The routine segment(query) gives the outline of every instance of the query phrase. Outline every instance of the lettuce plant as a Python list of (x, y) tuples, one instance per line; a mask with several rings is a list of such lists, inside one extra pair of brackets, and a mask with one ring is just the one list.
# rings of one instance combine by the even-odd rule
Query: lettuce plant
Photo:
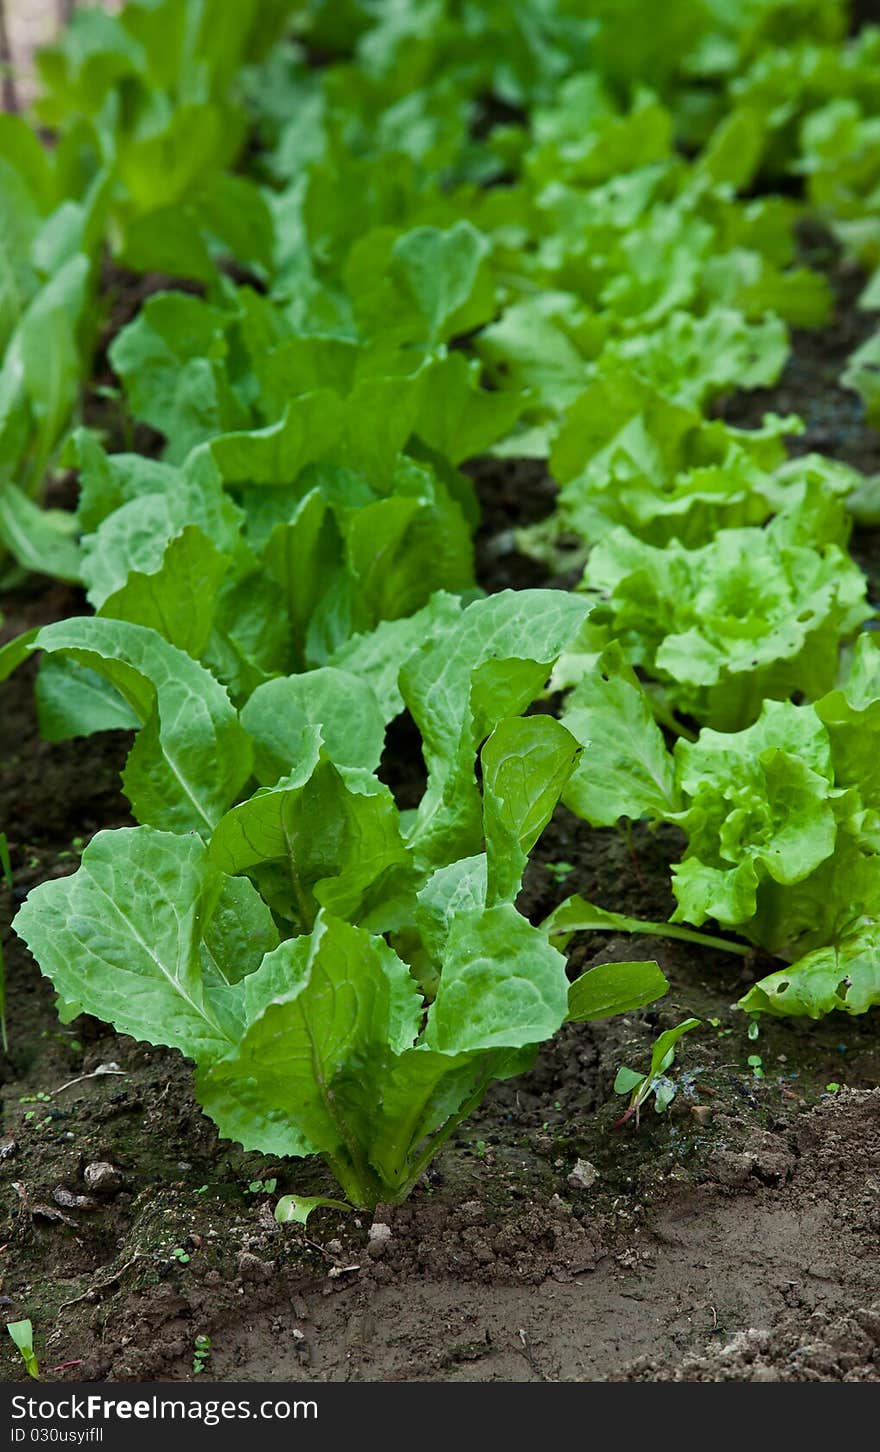
[[(666, 990), (656, 963), (604, 964), (569, 985), (563, 955), (515, 909), (527, 855), (548, 820), (581, 749), (569, 730), (547, 715), (521, 716), (586, 616), (583, 602), (557, 592), (525, 591), (472, 603), (441, 596), (417, 616), (388, 624), (348, 645), (346, 663), (268, 682), (256, 691), (239, 717), (209, 672), (146, 627), (95, 618), (49, 627), (17, 648), (61, 652), (102, 673), (142, 722), (123, 780), (141, 827), (96, 835), (74, 875), (35, 888), (16, 918), (16, 927), (57, 989), (67, 1012), (92, 1011), (133, 1036), (177, 1048), (196, 1061), (198, 1097), (223, 1134), (274, 1155), (321, 1154), (352, 1203), (365, 1206), (405, 1197), (453, 1128), (477, 1105), (492, 1082), (522, 1071), (563, 1022), (600, 1018), (651, 1001)], [(387, 721), (405, 706), (420, 729), (428, 783), (417, 811), (401, 812), (375, 772)], [(243, 789), (253, 773), (266, 784), (249, 795)]]
[[(548, 466), (560, 489), (553, 519), (518, 534), (521, 547), (562, 568), (570, 568), (571, 550), (552, 550), (557, 535), (572, 535), (586, 548), (600, 542), (613, 526), (621, 526), (646, 543), (662, 548), (674, 539), (691, 550), (709, 543), (720, 529), (764, 524), (778, 512), (793, 514), (826, 494), (845, 500), (860, 477), (845, 465), (818, 455), (788, 460), (783, 437), (803, 431), (798, 418), (767, 415), (759, 429), (738, 429), (669, 398), (631, 372), (609, 370), (594, 381), (569, 408), (552, 447)], [(833, 526), (835, 542), (845, 543), (842, 505), (838, 525), (823, 520), (823, 537)]]
[(116, 258), (137, 271), (157, 270), (217, 286), (219, 258), (232, 255), (243, 265), (265, 275), (271, 265), (271, 215), (258, 184), (231, 171), (245, 143), (248, 122), (239, 80), (243, 67), (261, 57), (283, 29), (292, 9), (289, 0), (241, 0), (232, 15), (222, 0), (130, 0), (117, 16), (93, 7), (78, 10), (56, 44), (43, 50), (37, 60), (43, 90), (36, 107), (42, 122), (76, 138), (81, 166), (89, 182), (102, 176), (107, 189), (107, 234)]
[[(756, 180), (795, 173), (855, 256), (875, 263), (877, 35), (846, 42), (839, 0), (670, 0), (645, 28), (642, 0), (597, 0), (586, 17), (566, 0), (473, 4), (254, 1), (134, 0), (116, 17), (87, 9), (43, 60), (42, 120), (58, 129), (51, 155), (15, 120), (0, 128), (0, 199), (5, 202), (0, 289), (0, 536), (22, 564), (84, 584), (96, 617), (60, 623), (5, 648), (2, 669), (40, 650), (40, 718), (50, 738), (121, 726), (138, 730), (123, 776), (138, 828), (96, 836), (74, 876), (36, 888), (15, 921), (71, 1014), (81, 1007), (194, 1059), (201, 1100), (224, 1134), (273, 1153), (323, 1155), (353, 1204), (400, 1198), (492, 1081), (520, 1071), (561, 1024), (634, 1008), (666, 988), (656, 964), (604, 964), (569, 984), (560, 947), (578, 927), (635, 931), (639, 924), (573, 899), (538, 929), (515, 906), (526, 857), (559, 799), (600, 825), (628, 816), (677, 823), (689, 844), (674, 873), (675, 921), (641, 928), (719, 945), (698, 929), (711, 920), (786, 964), (745, 996), (746, 1008), (782, 1014), (862, 1011), (878, 999), (876, 675), (873, 647), (860, 641), (849, 675), (836, 687), (838, 654), (868, 615), (862, 578), (845, 555), (850, 474), (824, 459), (785, 462), (786, 419), (746, 432), (705, 415), (728, 390), (774, 384), (787, 358), (788, 326), (813, 327), (828, 317), (829, 287), (796, 257), (797, 202), (763, 194)], [(475, 600), (471, 547), (477, 501), (459, 465), (486, 450), (547, 458), (562, 488), (559, 513), (532, 543), (559, 564), (562, 533), (587, 557), (586, 597), (539, 591)], [(205, 293), (153, 296), (109, 350), (128, 413), (162, 435), (161, 459), (109, 453), (83, 430), (63, 457), (80, 472), (76, 522), (40, 513), (30, 499), (69, 428), (92, 338), (95, 261), (104, 247), (124, 266), (195, 280)], [(420, 732), (427, 784), (417, 808), (402, 812), (378, 773), (387, 724), (405, 709)], [(551, 674), (570, 694), (563, 721), (525, 715)], [(713, 728), (669, 751), (656, 719), (681, 732), (676, 712)], [(850, 375), (871, 400), (872, 344)], [(241, 161), (251, 120), (263, 149)], [(272, 46), (290, 21), (303, 44)]]
[(75, 580), (77, 565), (70, 518), (59, 511), (43, 511), (37, 506), (45, 475), (68, 431), (89, 366), (97, 329), (98, 310), (95, 303), (97, 261), (106, 207), (106, 187), (102, 179), (82, 190), (78, 183), (75, 146), (59, 145), (55, 152), (46, 151), (20, 116), (0, 115), (0, 208), (4, 218), (0, 236), (0, 542), (24, 567)]
[[(880, 649), (866, 633), (852, 652), (840, 683), (811, 706), (766, 700), (758, 720), (745, 730), (724, 733), (705, 728), (694, 742), (680, 739), (669, 754), (641, 687), (615, 645), (600, 655), (590, 684), (578, 688), (563, 719), (579, 740), (589, 739), (595, 764), (607, 768), (593, 777), (579, 764), (564, 790), (564, 799), (575, 812), (598, 824), (609, 824), (623, 816), (676, 823), (688, 837), (683, 859), (673, 866), (672, 890), (678, 903), (670, 924), (639, 924), (574, 898), (558, 908), (547, 925), (552, 939), (562, 942), (579, 929), (638, 931), (700, 939), (692, 930), (712, 920), (789, 965), (760, 980), (741, 1001), (747, 1010), (816, 1018), (835, 1009), (858, 1015), (880, 1001), (878, 926), (880, 922), (880, 786), (873, 743), (880, 706)], [(713, 938), (711, 945), (743, 952), (741, 945)]]
[[(691, 551), (673, 541), (661, 549), (638, 540), (621, 528), (610, 531), (592, 550), (580, 587), (600, 602), (594, 620), (605, 621), (630, 661), (658, 683), (666, 708), (721, 730), (734, 731), (754, 722), (765, 699), (786, 699), (797, 692), (815, 700), (835, 683), (840, 649), (872, 613), (865, 599), (866, 577), (837, 543), (811, 544), (808, 512), (802, 506), (796, 513), (777, 517), (765, 528), (721, 529), (709, 543)], [(827, 541), (828, 530), (815, 533)]]

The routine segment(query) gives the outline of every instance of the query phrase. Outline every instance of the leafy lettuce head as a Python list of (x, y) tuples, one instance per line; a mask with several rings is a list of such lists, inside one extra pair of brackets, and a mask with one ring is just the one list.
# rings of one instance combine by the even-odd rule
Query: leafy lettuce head
[(690, 805), (676, 817), (690, 839), (684, 860), (674, 868), (673, 888), (678, 904), (673, 920), (702, 924), (708, 917), (755, 937), (755, 919), (765, 884), (788, 886), (805, 881), (835, 850), (838, 827), (836, 804), (842, 795), (834, 786), (830, 741), (813, 708), (767, 700), (758, 721), (749, 729), (730, 735), (704, 729), (696, 743), (679, 742), (675, 750), (678, 782)]
[(731, 731), (750, 725), (763, 698), (784, 699), (797, 691), (814, 700), (832, 687), (835, 679), (839, 646), (871, 613), (864, 600), (865, 582), (860, 569), (835, 545), (814, 547), (787, 539), (788, 521), (781, 516), (766, 529), (721, 530), (707, 546), (689, 551), (675, 541), (662, 550), (646, 544), (621, 529), (612, 531), (591, 554), (581, 587), (603, 599), (602, 614), (607, 616), (630, 661), (661, 683), (669, 706), (717, 729)]

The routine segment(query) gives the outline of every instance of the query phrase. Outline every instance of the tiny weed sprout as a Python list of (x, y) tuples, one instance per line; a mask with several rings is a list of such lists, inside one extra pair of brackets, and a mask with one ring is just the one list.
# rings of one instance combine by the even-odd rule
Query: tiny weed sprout
[(181, 1265), (185, 1265), (189, 1263), (191, 1258), (183, 1247), (175, 1247), (170, 1252), (170, 1258)]
[(273, 1177), (262, 1180), (258, 1179), (250, 1182), (247, 1187), (247, 1193), (254, 1195), (274, 1193), (277, 1185), (277, 1179)]
[(194, 1349), (192, 1370), (194, 1375), (202, 1375), (208, 1367), (211, 1355), (211, 1338), (205, 1334), (197, 1334), (194, 1339)]
[(40, 1375), (38, 1362), (33, 1343), (33, 1329), (32, 1322), (28, 1319), (7, 1323), (7, 1331), (19, 1351), (29, 1376), (34, 1379), (39, 1379)]
[(562, 885), (574, 870), (574, 864), (561, 861), (553, 863), (545, 863), (545, 868), (557, 885)]
[(660, 1034), (654, 1044), (648, 1073), (642, 1074), (624, 1066), (619, 1069), (614, 1082), (614, 1092), (619, 1095), (629, 1095), (629, 1104), (625, 1112), (615, 1123), (615, 1128), (620, 1128), (634, 1117), (636, 1129), (639, 1127), (641, 1106), (653, 1095), (655, 1102), (654, 1108), (658, 1114), (664, 1113), (676, 1095), (676, 1087), (666, 1072), (673, 1064), (679, 1039), (686, 1033), (699, 1026), (701, 1021), (695, 1018), (689, 1018), (674, 1028)]
[(762, 1079), (766, 1076), (763, 1066), (763, 1060), (761, 1056), (756, 1054), (748, 1056), (747, 1062), (752, 1071), (754, 1079)]

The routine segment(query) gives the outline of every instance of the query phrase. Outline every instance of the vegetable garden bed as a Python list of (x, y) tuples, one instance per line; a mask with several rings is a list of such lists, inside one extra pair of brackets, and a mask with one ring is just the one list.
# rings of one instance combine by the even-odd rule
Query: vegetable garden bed
[[(30, 1318), (44, 1377), (117, 1380), (183, 1379), (208, 1372), (214, 1379), (315, 1380), (877, 1380), (880, 1365), (880, 1040), (874, 1011), (846, 1012), (848, 995), (864, 994), (863, 1010), (877, 1002), (877, 948), (860, 946), (852, 979), (825, 976), (814, 990), (824, 1009), (814, 1017), (763, 1011), (760, 996), (789, 989), (755, 987), (785, 968), (796, 985), (798, 967), (826, 944), (810, 938), (823, 896), (855, 898), (854, 875), (861, 867), (843, 859), (844, 889), (809, 872), (824, 871), (821, 857), (793, 883), (818, 881), (805, 939), (802, 918), (787, 924), (784, 896), (770, 930), (760, 898), (753, 917), (738, 904), (727, 918), (718, 910), (676, 915), (710, 944), (646, 932), (580, 931), (570, 941), (558, 929), (555, 940), (567, 953), (567, 982), (592, 984), (590, 974), (601, 964), (630, 965), (632, 972), (656, 959), (669, 991), (643, 994), (641, 1006), (546, 1032), (534, 1066), (497, 1082), (459, 1124), (453, 1112), (447, 1138), (399, 1204), (385, 1203), (381, 1188), (391, 1185), (388, 1156), (373, 1147), (370, 1173), (380, 1175), (380, 1189), (358, 1196), (358, 1182), (339, 1174), (339, 1152), (296, 1160), (270, 1127), (278, 1121), (266, 1113), (262, 1147), (243, 1150), (236, 1131), (245, 1121), (237, 1098), (246, 1073), (237, 1042), (199, 1064), (198, 1098), (191, 1060), (114, 1030), (97, 1013), (101, 992), (89, 999), (88, 974), (76, 967), (76, 952), (95, 944), (108, 961), (128, 972), (133, 940), (117, 951), (96, 926), (82, 927), (94, 908), (76, 894), (73, 875), (96, 833), (135, 827), (143, 835), (102, 841), (147, 841), (143, 833), (173, 833), (174, 851), (194, 851), (200, 834), (219, 843), (235, 882), (255, 882), (279, 926), (282, 943), (299, 943), (338, 915), (326, 932), (359, 933), (393, 946), (419, 983), (427, 1018), (444, 1002), (428, 961), (442, 960), (440, 985), (456, 971), (449, 938), (440, 950), (424, 917), (401, 917), (398, 899), (410, 902), (397, 877), (329, 889), (317, 869), (311, 878), (296, 874), (297, 901), (266, 870), (267, 857), (245, 853), (228, 825), (236, 812), (254, 812), (288, 770), (300, 770), (308, 750), (307, 732), (298, 746), (297, 764), (278, 762), (278, 737), (259, 727), (255, 770), (266, 797), (251, 797), (247, 773), (222, 798), (223, 741), (218, 733), (216, 783), (211, 770), (193, 775), (202, 812), (214, 813), (207, 834), (151, 760), (140, 775), (130, 767), (119, 788), (133, 742), (161, 729), (147, 723), (137, 738), (102, 685), (94, 719), (79, 692), (83, 679), (60, 656), (44, 655), (37, 690), (42, 722), (35, 706), (35, 659), (25, 660), (2, 687), (4, 751), (0, 762), (0, 826), (9, 842), (11, 881), (2, 890), (10, 909), (5, 923), (39, 884), (59, 882), (55, 897), (37, 891), (19, 923), (20, 935), (3, 930), (8, 1050), (3, 1065), (5, 1223), (0, 1264), (6, 1320)], [(848, 233), (831, 206), (807, 197), (797, 233), (797, 255), (779, 266), (786, 277), (802, 273), (793, 304), (777, 274), (762, 284), (795, 326), (767, 377), (743, 377), (742, 356), (729, 375), (696, 401), (651, 372), (663, 374), (658, 362), (639, 360), (634, 366), (609, 345), (609, 374), (618, 389), (651, 387), (677, 409), (691, 409), (754, 436), (768, 414), (797, 415), (804, 423), (784, 432), (790, 457), (823, 456), (815, 498), (804, 484), (799, 510), (780, 502), (749, 518), (714, 521), (705, 538), (686, 540), (690, 552), (733, 530), (751, 529), (748, 548), (759, 549), (788, 508), (798, 522), (795, 545), (786, 537), (782, 549), (804, 549), (804, 519), (817, 517), (811, 548), (832, 560), (829, 583), (812, 576), (810, 606), (852, 572), (854, 605), (840, 606), (827, 682), (811, 654), (795, 655), (801, 675), (780, 676), (777, 657), (768, 664), (752, 704), (725, 656), (720, 697), (673, 669), (631, 612), (607, 619), (601, 614), (628, 586), (597, 585), (593, 615), (604, 634), (596, 639), (558, 631), (551, 645), (551, 613), (585, 598), (578, 590), (588, 549), (592, 572), (619, 520), (606, 518), (600, 528), (594, 511), (615, 510), (625, 484), (607, 504), (602, 479), (571, 504), (573, 470), (557, 467), (562, 492), (550, 476), (547, 451), (559, 467), (572, 456), (575, 418), (599, 448), (602, 408), (590, 413), (582, 400), (595, 381), (591, 363), (573, 385), (571, 349), (592, 347), (586, 322), (558, 327), (558, 305), (525, 321), (524, 336), (540, 339), (533, 359), (510, 323), (517, 219), (505, 217), (502, 200), (511, 178), (490, 168), (484, 155), (456, 157), (493, 202), (467, 200), (502, 259), (488, 303), (481, 269), (488, 265), (481, 255), (468, 273), (467, 245), (462, 242), (466, 283), (453, 271), (445, 285), (465, 288), (454, 308), (442, 291), (430, 297), (432, 387), (449, 389), (454, 426), (422, 402), (415, 444), (359, 435), (357, 415), (348, 424), (346, 468), (373, 480), (392, 457), (411, 474), (398, 481), (399, 494), (346, 504), (336, 520), (346, 536), (350, 576), (343, 587), (337, 557), (325, 557), (339, 599), (347, 599), (357, 638), (410, 611), (382, 604), (392, 598), (367, 568), (396, 534), (393, 516), (370, 538), (358, 538), (351, 520), (366, 509), (407, 503), (426, 521), (409, 536), (405, 551), (389, 548), (387, 571), (414, 608), (423, 607), (421, 572), (427, 589), (445, 588), (479, 604), (478, 590), (502, 602), (504, 591), (540, 590), (530, 623), (520, 624), (522, 646), (478, 661), (459, 710), (477, 712), (481, 667), (539, 662), (535, 687), (500, 717), (485, 706), (485, 728), (473, 725), (481, 756), (475, 779), (473, 752), (461, 777), (460, 758), (450, 765), (424, 702), (460, 646), (463, 616), (450, 625), (423, 616), (422, 633), (441, 641), (420, 686), (414, 655), (407, 657), (402, 688), (409, 710), (387, 726), (376, 776), (401, 814), (404, 842), (422, 842), (415, 868), (393, 858), (396, 873), (417, 875), (421, 895), (446, 872), (475, 860), (467, 794), (478, 781), (476, 855), (485, 840), (489, 864), (477, 921), (507, 913), (499, 974), (520, 952), (532, 963), (549, 916), (571, 897), (648, 925), (665, 925), (683, 900), (673, 894), (672, 865), (695, 860), (697, 788), (688, 785), (688, 810), (670, 765), (656, 766), (677, 735), (676, 761), (686, 761), (690, 738), (712, 741), (719, 709), (742, 715), (720, 720), (724, 735), (754, 729), (764, 694), (802, 723), (813, 699), (824, 722), (838, 719), (824, 701), (832, 697), (839, 665), (844, 686), (854, 639), (867, 660), (872, 647), (872, 609), (858, 603), (859, 576), (842, 549), (837, 557), (827, 555), (836, 540), (847, 542), (850, 519), (836, 499), (851, 500), (856, 526), (848, 547), (865, 577), (872, 606), (880, 581), (880, 514), (876, 513), (870, 478), (878, 471), (877, 407), (862, 376), (864, 398), (840, 381), (854, 352), (874, 336), (877, 319), (859, 298), (876, 261), (871, 196)], [(284, 368), (261, 379), (270, 399), (261, 415), (245, 419), (254, 390), (241, 384), (244, 330), (221, 343), (219, 322), (199, 310), (238, 306), (231, 290), (242, 282), (227, 254), (244, 265), (252, 363), (269, 347), (270, 315), (262, 309), (277, 282), (271, 266), (235, 245), (263, 244), (220, 221), (203, 254), (192, 255), (210, 270), (220, 258), (220, 273), (185, 283), (185, 296), (193, 301), (187, 339), (175, 337), (172, 371), (196, 380), (188, 394), (170, 388), (159, 309), (182, 280), (169, 274), (167, 240), (148, 206), (144, 219), (119, 204), (109, 236), (126, 238), (96, 284), (103, 327), (87, 369), (80, 416), (89, 432), (65, 444), (77, 403), (53, 438), (27, 446), (21, 456), (51, 461), (41, 498), (54, 534), (34, 536), (34, 553), (42, 550), (45, 573), (10, 571), (3, 600), (3, 642), (27, 640), (37, 628), (69, 620), (68, 634), (42, 637), (60, 642), (79, 664), (127, 658), (124, 634), (111, 650), (100, 643), (115, 620), (161, 637), (165, 616), (151, 609), (144, 580), (161, 603), (174, 600), (175, 581), (184, 587), (163, 643), (211, 669), (227, 688), (247, 727), (254, 694), (331, 662), (373, 686), (377, 658), (352, 655), (336, 615), (321, 610), (329, 587), (316, 585), (306, 615), (300, 575), (323, 548), (318, 531), (298, 536), (302, 515), (266, 512), (266, 526), (253, 525), (249, 547), (260, 541), (259, 570), (238, 559), (229, 523), (203, 503), (168, 518), (148, 514), (128, 533), (117, 520), (137, 502), (140, 485), (126, 496), (92, 450), (98, 436), (121, 470), (180, 468), (191, 445), (215, 451), (229, 496), (259, 516), (241, 481), (277, 485), (263, 441), (282, 412), (279, 389), (299, 400), (316, 381), (324, 388), (339, 359), (318, 351), (304, 360), (299, 337), (282, 341)], [(225, 614), (215, 559), (241, 575), (244, 592), (258, 578), (278, 584), (294, 622), (295, 656), (284, 669), (262, 642), (247, 657), (246, 633), (236, 633)], [(854, 790), (838, 760), (837, 775), (811, 796), (803, 836), (813, 844), (828, 813), (835, 813), (838, 841), (858, 841), (859, 863), (874, 853), (872, 744), (861, 745), (856, 778), (865, 806), (838, 806)], [(544, 150), (537, 149), (526, 166), (564, 177), (572, 196), (593, 179), (590, 156), (572, 162), (565, 147), (573, 141), (556, 74), (535, 103)], [(514, 799), (502, 770), (510, 756), (568, 749), (547, 718), (561, 715), (583, 748), (561, 806), (552, 809), (562, 782), (543, 786), (543, 766), (531, 767), (526, 779), (548, 799), (528, 802), (528, 811), (507, 806)], [(387, 290), (388, 238), (376, 240), (377, 260), (362, 252), (363, 268), (377, 268), (359, 323), (376, 350), (413, 324), (400, 300)], [(631, 1085), (645, 1074), (658, 1036), (693, 1017), (700, 1025), (677, 1042), (674, 1066), (667, 1063), (652, 1085), (667, 1095), (621, 1121), (621, 1069), (631, 1070)], [(515, 176), (525, 144), (514, 134), (529, 107), (500, 105), (506, 85), (499, 81), (496, 114), (481, 93), (476, 133), (500, 131), (497, 150)], [(478, 428), (451, 382), (456, 357), (479, 357), (479, 407), (498, 411)], [(614, 735), (632, 726), (633, 716), (603, 729), (608, 697), (597, 680), (637, 713), (636, 747), (622, 765), (609, 748)], [(323, 409), (311, 405), (299, 434), (289, 422), (285, 456), (292, 486), (310, 440), (321, 433)], [(838, 4), (802, 5), (803, 40), (834, 47)], [(781, 182), (778, 174), (738, 178), (743, 196), (759, 205), (781, 185), (799, 186), (797, 168)], [(50, 569), (50, 562), (67, 559), (72, 537), (51, 511), (76, 510), (85, 544), (76, 568)], [(312, 846), (307, 844), (309, 821), (319, 821), (324, 799), (312, 798), (304, 826), (297, 824), (296, 811), (284, 820), (302, 846), (291, 855), (306, 864)], [(451, 460), (474, 482), (476, 592), (467, 578), (469, 498)], [(417, 223), (438, 238), (457, 225), (448, 204), (431, 202)], [(193, 581), (210, 597), (216, 632), (196, 642)], [(308, 54), (313, 76), (331, 65), (320, 5)], [(748, 335), (747, 347), (768, 348), (772, 305), (757, 319), (743, 302), (739, 326), (766, 330)], [(644, 795), (643, 763), (651, 760), (669, 795), (664, 807)], [(338, 771), (350, 799), (386, 801), (358, 786), (351, 774), (363, 768), (346, 758)], [(276, 1206), (316, 1197), (306, 1223), (279, 1223)], [(137, 874), (145, 859), (122, 858), (116, 902), (140, 912), (139, 899), (125, 899), (125, 874)], [(873, 126), (870, 101), (880, 97), (880, 82), (866, 63), (861, 125)], [(669, 550), (656, 514), (642, 537), (632, 528), (638, 549)], [(568, 286), (587, 288), (576, 247), (558, 269)], [(157, 905), (138, 928), (161, 937), (163, 873), (156, 872)], [(443, 270), (442, 247), (409, 273), (411, 290), (420, 297), (422, 268)], [(647, 154), (638, 165), (623, 145), (621, 175), (642, 176), (659, 158)], [(770, 16), (768, 36), (749, 61), (759, 66), (777, 39), (772, 20), (780, 6), (757, 6)], [(9, 1379), (27, 1374), (11, 1342), (4, 1348), (4, 1374)], [(623, 642), (639, 680), (607, 653), (609, 641)], [(195, 1058), (203, 1051), (156, 1023), (156, 1042), (180, 1043)], [(426, 790), (445, 772), (441, 805), (425, 812)], [(469, 429), (486, 447), (456, 453), (453, 441)], [(270, 528), (289, 530), (285, 554), (265, 543)], [(586, 497), (594, 533), (572, 531)], [(333, 249), (346, 226), (335, 218), (321, 245)], [(616, 781), (629, 781), (611, 815), (605, 799)], [(175, 476), (173, 489), (192, 499), (193, 474)], [(93, 608), (103, 635), (77, 635)], [(846, 951), (850, 920), (826, 939)], [(750, 769), (760, 747), (742, 747), (740, 774)], [(223, 1138), (198, 1103), (206, 1098), (228, 1135)], [(491, 944), (476, 938), (467, 962), (483, 953), (493, 962)], [(241, 833), (251, 846), (262, 825), (252, 815)], [(354, 856), (335, 873), (345, 883), (361, 865)], [(559, 347), (549, 383), (541, 350)], [(131, 1027), (122, 1001), (104, 1016)], [(386, 838), (363, 836), (370, 853), (388, 850)], [(561, 14), (604, 13), (603, 6), (561, 7)], [(522, 287), (522, 295), (550, 293), (546, 279)], [(691, 165), (707, 143), (681, 142)], [(483, 1000), (476, 996), (468, 1009), (468, 1025), (480, 1019)], [(257, 177), (264, 135), (244, 174)], [(32, 946), (52, 984), (38, 975), (23, 938)], [(871, 708), (871, 680), (851, 713)], [(259, 120), (270, 133), (279, 118), (264, 106)], [(720, 856), (712, 869), (721, 878), (736, 858)], [(530, 850), (521, 890), (517, 889), (521, 849)], [(834, 462), (858, 471), (835, 484)], [(170, 463), (165, 441), (187, 436)], [(589, 777), (591, 752), (601, 752), (602, 770)], [(312, 776), (285, 790), (307, 790), (322, 762), (311, 767)], [(625, 125), (598, 110), (592, 124)], [(267, 934), (248, 917), (245, 951), (251, 952), (247, 934)], [(163, 770), (176, 757), (170, 746), (157, 757)], [(442, 900), (447, 933), (457, 911)], [(425, 163), (430, 185), (437, 185), (437, 163)], [(152, 214), (159, 241), (151, 253), (149, 227)], [(416, 1143), (400, 1174), (418, 1163)], [(391, 410), (387, 393), (368, 405)], [(628, 967), (610, 981), (632, 983)], [(356, 1203), (335, 1205), (343, 1188)], [(587, 691), (572, 672), (582, 671), (592, 684)], [(715, 145), (716, 166), (724, 166), (723, 146)], [(492, 691), (502, 691), (502, 677), (490, 677)], [(534, 1040), (505, 1038), (516, 1049)], [(802, 838), (783, 852), (804, 852)], [(771, 629), (760, 627), (757, 653)], [(541, 233), (537, 242), (550, 246), (553, 233)], [(127, 390), (128, 407), (119, 407), (120, 389)], [(787, 886), (784, 871), (768, 880)], [(304, 715), (300, 725), (327, 723)], [(573, 707), (589, 714), (589, 730)]]

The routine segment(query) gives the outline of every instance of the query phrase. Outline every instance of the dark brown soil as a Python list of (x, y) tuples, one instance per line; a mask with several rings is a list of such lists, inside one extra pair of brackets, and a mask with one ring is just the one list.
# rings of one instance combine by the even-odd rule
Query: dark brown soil
[(518, 589), (539, 587), (558, 583), (547, 580), (545, 568), (537, 561), (521, 553), (516, 547), (516, 530), (548, 517), (554, 509), (558, 488), (543, 461), (527, 459), (494, 460), (489, 457), (468, 462), (465, 470), (473, 480), (480, 506), (481, 522), (475, 540), (476, 569), (479, 582), (488, 590)]
[(789, 453), (798, 456), (814, 451), (832, 456), (870, 475), (880, 470), (880, 434), (865, 422), (863, 402), (855, 392), (841, 386), (840, 379), (850, 356), (878, 327), (877, 313), (860, 310), (856, 304), (867, 279), (859, 268), (835, 255), (831, 242), (818, 228), (803, 239), (803, 261), (821, 270), (828, 269), (836, 301), (828, 325), (818, 330), (794, 330), (792, 338), (792, 350), (778, 385), (772, 389), (758, 389), (724, 400), (719, 410), (728, 421), (740, 427), (758, 427), (765, 413), (798, 414), (806, 426), (803, 433), (788, 440)]
[[(2, 1061), (0, 1300), (9, 1319), (30, 1315), (44, 1375), (50, 1379), (187, 1379), (197, 1334), (213, 1339), (208, 1374), (219, 1380), (879, 1380), (880, 1376), (880, 1043), (874, 1015), (809, 1024), (762, 1023), (756, 1040), (734, 1003), (762, 964), (665, 941), (590, 934), (574, 940), (572, 969), (605, 959), (657, 956), (673, 986), (655, 1009), (563, 1032), (525, 1078), (497, 1087), (403, 1207), (376, 1212), (392, 1233), (380, 1246), (368, 1240), (369, 1217), (318, 1210), (306, 1230), (276, 1226), (271, 1212), (279, 1193), (333, 1191), (319, 1164), (269, 1160), (221, 1141), (194, 1101), (189, 1067), (179, 1055), (139, 1045), (89, 1018), (60, 1026), (50, 991), (19, 942), (5, 927), (10, 1052)], [(121, 733), (51, 747), (38, 741), (28, 669), (1, 688), (0, 823), (9, 836), (15, 879), (3, 923), (33, 883), (71, 870), (93, 831), (129, 820), (118, 782), (129, 739)], [(560, 810), (530, 863), (520, 907), (536, 920), (574, 890), (617, 910), (656, 919), (670, 912), (669, 869), (681, 846), (673, 830), (593, 831)], [(486, 516), (479, 543), (480, 576), (487, 587), (544, 583), (512, 548), (510, 530), (552, 509), (553, 483), (531, 463), (473, 469)], [(824, 339), (802, 336), (781, 391), (763, 398), (759, 408), (793, 408), (830, 430), (821, 447), (866, 466), (877, 443), (823, 364), (841, 320)], [(611, 1088), (619, 1065), (645, 1066), (655, 1034), (692, 1013), (704, 1022), (680, 1047), (671, 1110), (616, 1130), (621, 1104)], [(33, 594), (6, 601), (5, 635), (83, 607), (73, 591), (34, 583)], [(405, 806), (417, 797), (422, 767), (405, 721), (390, 741), (384, 768)], [(9, 1342), (0, 1369), (8, 1380), (25, 1376)], [(879, 558), (874, 539), (863, 540), (869, 564)], [(746, 1062), (761, 1055), (763, 1078)]]
[[(787, 438), (789, 453), (796, 457), (813, 451), (836, 458), (869, 476), (880, 474), (880, 432), (867, 423), (861, 398), (839, 382), (851, 355), (879, 326), (877, 313), (859, 309), (857, 303), (866, 281), (863, 271), (840, 257), (825, 232), (814, 227), (803, 238), (803, 260), (821, 270), (827, 268), (834, 291), (834, 310), (827, 326), (815, 331), (797, 330), (793, 332), (791, 353), (777, 388), (756, 390), (720, 401), (718, 412), (729, 422), (740, 427), (757, 427), (767, 412), (799, 415), (806, 426), (803, 433)], [(865, 528), (855, 530), (851, 551), (869, 579), (869, 599), (880, 604), (880, 529)]]

